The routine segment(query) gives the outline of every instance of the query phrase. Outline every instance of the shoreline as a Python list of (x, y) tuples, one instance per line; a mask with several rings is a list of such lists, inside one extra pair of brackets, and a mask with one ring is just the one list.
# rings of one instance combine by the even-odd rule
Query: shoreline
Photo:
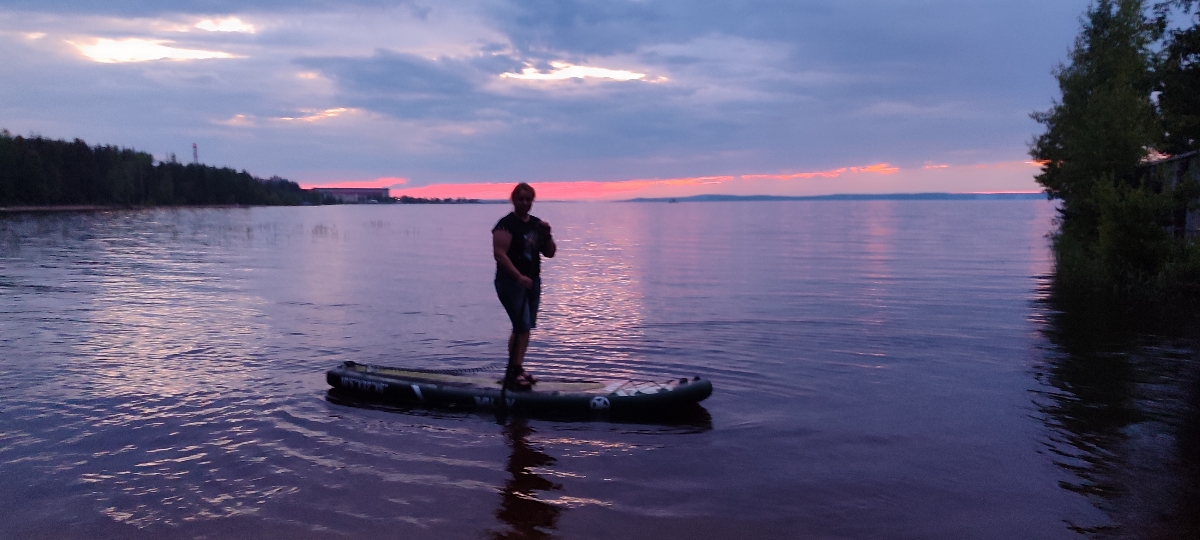
[(161, 205), (139, 206), (115, 205), (55, 205), (33, 206), (0, 206), (0, 214), (71, 212), (85, 212), (127, 210), (169, 209), (196, 208), (248, 208), (257, 205), (241, 205), (234, 204), (230, 205)]
[[(1045, 200), (1045, 194), (1040, 192), (1033, 193), (1015, 192), (1011, 193), (913, 193), (891, 194), (842, 194), (807, 196), (739, 195), (723, 195), (711, 194), (680, 197), (659, 197), (624, 199), (606, 201), (544, 200), (542, 203), (601, 202), (640, 203), (671, 202), (750, 202), (773, 201), (869, 201), (888, 200), (893, 201), (916, 200), (951, 201), (970, 200)], [(85, 212), (160, 209), (206, 208), (212, 209), (233, 208), (248, 208), (260, 206), (307, 206), (311, 205), (258, 205), (220, 204), (172, 205), (104, 205), (79, 204), (75, 205), (40, 205), (0, 206), (0, 215), (32, 213)], [(387, 203), (401, 205), (502, 204), (508, 201), (486, 199), (467, 201), (410, 200)], [(355, 203), (343, 204), (311, 206), (355, 206)]]

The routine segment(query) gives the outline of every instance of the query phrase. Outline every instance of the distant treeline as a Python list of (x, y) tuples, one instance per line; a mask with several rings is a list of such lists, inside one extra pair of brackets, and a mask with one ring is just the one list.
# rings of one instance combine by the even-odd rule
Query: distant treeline
[(848, 194), (840, 194), (809, 196), (736, 195), (711, 194), (682, 197), (639, 198), (629, 199), (621, 202), (719, 202), (756, 201), (909, 201), (913, 200), (930, 201), (991, 200), (1040, 200), (1045, 198), (1044, 193), (948, 193), (929, 192), (923, 193)]
[(150, 154), (116, 146), (90, 146), (80, 139), (70, 141), (49, 139), (38, 136), (26, 137), (14, 136), (6, 130), (0, 130), (0, 206), (87, 205), (280, 205), (319, 204), (323, 202), (321, 195), (301, 189), (298, 184), (281, 178), (259, 179), (244, 171), (194, 164), (182, 164), (173, 160), (156, 163)]
[(482, 202), (478, 199), (454, 198), (426, 198), (405, 196), (401, 196), (395, 200), (401, 204), (478, 204)]

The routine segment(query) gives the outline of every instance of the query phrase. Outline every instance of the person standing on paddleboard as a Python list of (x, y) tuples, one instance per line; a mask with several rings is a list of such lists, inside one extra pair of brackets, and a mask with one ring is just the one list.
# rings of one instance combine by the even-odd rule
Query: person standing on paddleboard
[(554, 257), (556, 250), (549, 223), (529, 214), (535, 195), (535, 189), (523, 181), (513, 189), (510, 198), (514, 210), (500, 220), (492, 230), (494, 257), (497, 263), (495, 281), (496, 292), (512, 323), (512, 330), (508, 345), (509, 373), (506, 373), (506, 382), (511, 390), (529, 390), (536, 381), (522, 366), (529, 340), (531, 328), (535, 328), (541, 289), (540, 274), (541, 256)]

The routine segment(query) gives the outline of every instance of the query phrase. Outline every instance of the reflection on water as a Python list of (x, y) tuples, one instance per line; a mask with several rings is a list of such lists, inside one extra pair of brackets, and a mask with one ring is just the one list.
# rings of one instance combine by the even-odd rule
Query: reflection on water
[(496, 205), (371, 205), (339, 207), (163, 210), (0, 216), (0, 515), (13, 538), (476, 538), (481, 537), (644, 538), (685, 537), (957, 539), (1074, 538), (1106, 529), (1185, 531), (1197, 477), (1185, 456), (1195, 454), (1194, 392), (1180, 385), (1196, 347), (1189, 341), (1129, 335), (1105, 342), (1077, 328), (1082, 312), (1035, 302), (1050, 265), (1044, 234), (1052, 227), (1053, 206), (1045, 201), (794, 201), (696, 204), (539, 204), (533, 212), (554, 224), (560, 255), (546, 262), (543, 312), (526, 365), (541, 376), (580, 378), (627, 370), (648, 377), (702, 375), (716, 385), (698, 418), (643, 424), (535, 419), (498, 427), (492, 418), (460, 412), (355, 407), (331, 397), (323, 372), (344, 360), (450, 370), (503, 365), (508, 323), (494, 295), (488, 230), (509, 209)]
[(1085, 496), (1108, 517), (1103, 521), (1069, 522), (1075, 531), (1094, 538), (1200, 538), (1200, 410), (1200, 348), (1194, 338), (1172, 336), (1195, 334), (1168, 321), (1157, 324), (1132, 319), (1115, 309), (1047, 297), (1043, 301), (1048, 309), (1043, 332), (1050, 341), (1045, 368), (1038, 375), (1051, 389), (1038, 392), (1037, 402), (1051, 433), (1046, 445), (1057, 465), (1071, 474), (1061, 487)]
[(564, 242), (556, 258), (545, 260), (547, 278), (539, 318), (545, 321), (534, 335), (543, 360), (538, 363), (538, 369), (553, 371), (566, 367), (582, 356), (604, 359), (587, 367), (613, 373), (633, 374), (638, 371), (638, 359), (632, 354), (637, 344), (644, 341), (644, 323), (641, 288), (630, 251), (636, 242), (632, 224), (598, 219), (589, 219), (557, 224), (556, 235), (568, 238), (587, 238), (585, 242)]
[(871, 281), (862, 297), (863, 307), (876, 312), (866, 317), (867, 324), (878, 325), (887, 322), (880, 318), (884, 316), (888, 293), (887, 288), (893, 281), (894, 277), (891, 272), (889, 266), (894, 257), (890, 252), (894, 247), (894, 240), (896, 223), (893, 214), (895, 201), (868, 201), (865, 227), (866, 233), (862, 256), (863, 274)]
[[(599, 438), (586, 427), (589, 423), (571, 422), (577, 426), (558, 434), (550, 433), (539, 434), (531, 419), (519, 416), (497, 415), (489, 411), (458, 413), (448, 410), (433, 410), (382, 401), (366, 400), (360, 395), (331, 389), (326, 396), (329, 401), (338, 405), (412, 417), (416, 419), (429, 418), (471, 419), (481, 428), (494, 420), (500, 424), (499, 432), (509, 451), (502, 467), (507, 475), (502, 485), (495, 490), (499, 493), (499, 504), (493, 514), (502, 526), (487, 528), (486, 535), (491, 538), (520, 539), (552, 538), (562, 515), (570, 509), (586, 507), (612, 508), (612, 501), (573, 494), (562, 481), (583, 479), (586, 475), (556, 466), (559, 460), (548, 453), (547, 446), (558, 447), (562, 455), (597, 456), (612, 453), (629, 456), (635, 455), (642, 450), (639, 445)], [(625, 421), (610, 425), (622, 433), (657, 436), (692, 435), (708, 432), (713, 428), (711, 415), (702, 407), (694, 407), (661, 417)]]
[(508, 525), (506, 530), (492, 532), (491, 537), (499, 539), (537, 539), (550, 538), (561, 512), (560, 508), (543, 500), (550, 492), (563, 490), (563, 486), (538, 474), (538, 470), (554, 467), (556, 460), (537, 447), (530, 445), (529, 438), (534, 432), (525, 419), (517, 418), (504, 425), (503, 434), (511, 449), (505, 469), (512, 477), (504, 483), (501, 493), (501, 503), (495, 514), (498, 520)]

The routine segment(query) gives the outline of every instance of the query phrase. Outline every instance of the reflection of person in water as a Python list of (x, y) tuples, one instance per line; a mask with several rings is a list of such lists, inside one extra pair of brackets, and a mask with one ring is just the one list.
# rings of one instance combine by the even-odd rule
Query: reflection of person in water
[(512, 450), (506, 468), (512, 477), (506, 483), (501, 494), (502, 499), (500, 508), (496, 512), (496, 517), (509, 526), (509, 530), (493, 532), (491, 536), (497, 539), (541, 539), (552, 537), (548, 531), (555, 529), (561, 508), (537, 499), (537, 492), (561, 490), (563, 486), (554, 483), (532, 472), (531, 468), (551, 466), (557, 460), (528, 445), (527, 437), (534, 432), (524, 419), (517, 418), (504, 427), (504, 433)]

